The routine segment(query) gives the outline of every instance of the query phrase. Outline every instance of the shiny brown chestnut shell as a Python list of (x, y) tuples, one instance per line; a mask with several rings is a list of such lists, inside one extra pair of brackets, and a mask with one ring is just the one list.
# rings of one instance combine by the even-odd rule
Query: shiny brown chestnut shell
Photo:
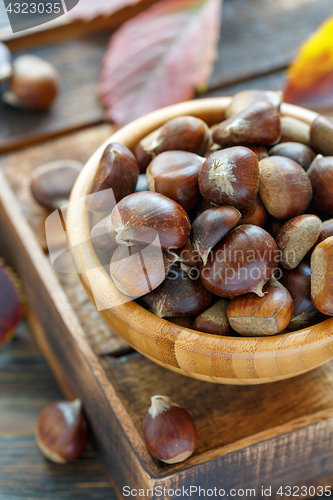
[(157, 395), (151, 398), (152, 403), (143, 420), (142, 429), (144, 438), (149, 451), (155, 458), (166, 463), (171, 464), (182, 462), (192, 455), (195, 449), (197, 441), (197, 432), (195, 424), (189, 413), (183, 408), (171, 402), (170, 397)]
[(306, 172), (317, 154), (308, 146), (302, 143), (292, 142), (285, 142), (276, 145), (272, 147), (269, 151), (269, 156), (282, 156), (287, 157), (293, 160), (300, 165)]
[(333, 121), (332, 117), (320, 115), (319, 114), (311, 124), (310, 132), (310, 136), (311, 142), (314, 148), (317, 152), (327, 156), (333, 156)]
[(221, 297), (231, 298), (251, 292), (255, 292), (258, 296), (263, 296), (262, 289), (264, 285), (271, 277), (278, 266), (279, 258), (279, 252), (276, 244), (273, 238), (263, 229), (257, 226), (251, 225), (243, 225), (236, 228), (213, 249), (206, 265), (202, 265), (200, 269), (201, 280), (206, 288), (213, 293)]
[(3, 95), (2, 98), (5, 103), (28, 111), (40, 111), (50, 108), (58, 93), (59, 79), (59, 75), (54, 66), (47, 61), (37, 56), (30, 54), (25, 54), (13, 60), (11, 77), (9, 83), (8, 88)]
[(199, 273), (194, 278), (190, 278), (187, 273), (172, 268), (169, 274), (160, 286), (151, 292), (139, 299), (139, 303), (156, 315), (163, 318), (172, 317), (182, 317), (195, 315), (200, 313), (209, 307), (212, 299), (212, 295), (203, 285), (198, 277)]
[(278, 247), (281, 251), (281, 265), (287, 269), (293, 269), (297, 267), (301, 261), (316, 242), (321, 231), (322, 223), (318, 216), (312, 215), (304, 214), (293, 218), (286, 222), (281, 228), (276, 237), (276, 242)]
[(229, 323), (227, 316), (227, 309), (229, 301), (224, 299), (220, 299), (220, 300), (203, 312), (199, 314), (193, 323), (192, 328), (193, 329), (201, 332), (224, 336), (233, 336), (233, 331)]
[(333, 156), (325, 157), (318, 155), (312, 163), (307, 172), (313, 189), (313, 195), (312, 206), (328, 215), (333, 215)]
[(290, 293), (286, 288), (273, 278), (263, 288), (264, 296), (258, 297), (255, 293), (251, 293), (238, 297), (232, 299), (227, 308), (227, 315), (231, 326), (235, 331), (244, 336), (265, 336), (278, 334), (284, 330), (289, 324), (292, 318), (294, 310), (294, 304)]
[(126, 245), (135, 243), (161, 245), (162, 248), (180, 248), (185, 245), (189, 237), (190, 229), (190, 222), (188, 216), (183, 208), (179, 204), (163, 195), (154, 192), (146, 191), (131, 194), (121, 200), (113, 210), (110, 216), (110, 222), (111, 226), (117, 233), (116, 239), (117, 243)]
[(283, 92), (279, 91), (273, 91), (257, 89), (248, 89), (237, 93), (233, 96), (231, 102), (227, 107), (225, 111), (225, 117), (228, 118), (237, 114), (247, 108), (251, 105), (258, 101), (264, 100), (268, 101), (272, 104), (279, 110), (281, 104), (283, 99)]
[(288, 327), (289, 330), (294, 331), (309, 327), (324, 320), (325, 316), (316, 309), (311, 300), (311, 270), (309, 261), (304, 260), (294, 269), (289, 271), (285, 271), (281, 282), (289, 291), (294, 301), (294, 313), (291, 321)]
[(265, 226), (268, 216), (268, 214), (262, 201), (258, 194), (255, 198), (253, 203), (248, 207), (240, 211), (242, 216), (239, 222), (239, 225), (244, 224), (251, 224), (263, 227)]
[(194, 221), (191, 229), (190, 240), (195, 251), (197, 251), (204, 264), (206, 264), (211, 250), (239, 221), (241, 217), (240, 212), (233, 207), (229, 206), (222, 206), (224, 207), (212, 208), (207, 210), (198, 216)]
[(333, 316), (333, 237), (329, 237), (316, 246), (311, 257), (311, 296), (314, 306), (321, 312), (326, 315)]
[(161, 127), (145, 138), (141, 140), (140, 144), (144, 151), (150, 153), (154, 156), (166, 151), (175, 150), (185, 151), (195, 153), (203, 157), (207, 150), (211, 137), (210, 131), (206, 123), (201, 119), (191, 116), (179, 116), (168, 121)]
[(245, 208), (253, 203), (259, 188), (259, 164), (256, 155), (249, 149), (241, 146), (237, 146), (216, 152), (210, 155), (203, 164), (198, 176), (199, 187), (201, 194), (208, 201), (220, 205), (231, 205), (238, 209)]
[(181, 151), (167, 151), (160, 154), (153, 159), (149, 165), (146, 173), (149, 190), (160, 193), (177, 202), (187, 211), (191, 210), (199, 201), (198, 175), (205, 159), (193, 153)]
[(237, 114), (222, 122), (214, 129), (213, 136), (213, 140), (218, 144), (224, 147), (240, 145), (272, 145), (277, 143), (281, 136), (281, 128), (280, 115), (276, 108), (268, 101), (263, 100), (256, 102)]
[(90, 193), (86, 200), (86, 204), (89, 210), (95, 212), (110, 212), (113, 208), (121, 199), (135, 191), (139, 173), (137, 162), (132, 152), (124, 145), (117, 143), (111, 143), (106, 147), (97, 170)]
[(112, 279), (119, 290), (127, 296), (135, 297), (139, 297), (150, 292), (159, 286), (167, 276), (172, 265), (179, 259), (177, 255), (170, 252), (164, 251), (157, 247), (152, 245), (146, 246), (138, 244), (131, 246), (120, 245), (114, 252), (111, 259), (110, 268), (110, 274)]
[(289, 219), (303, 213), (310, 204), (312, 197), (312, 187), (308, 175), (300, 165), (288, 158), (280, 156), (273, 156), (259, 161), (260, 173), (260, 177), (259, 194), (264, 204), (267, 211), (275, 218), (281, 220)]

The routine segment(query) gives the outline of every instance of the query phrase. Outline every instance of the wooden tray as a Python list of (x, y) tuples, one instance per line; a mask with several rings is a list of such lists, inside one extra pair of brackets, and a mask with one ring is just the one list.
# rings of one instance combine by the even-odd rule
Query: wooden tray
[[(171, 488), (193, 487), (225, 489), (255, 489), (255, 498), (261, 498), (261, 488), (273, 487), (271, 498), (284, 498), (276, 493), (280, 486), (330, 485), (333, 479), (333, 362), (296, 378), (261, 386), (220, 386), (187, 378), (160, 367), (135, 352), (105, 324), (88, 300), (76, 275), (57, 275), (53, 270), (45, 250), (43, 222), (47, 214), (32, 200), (29, 190), (29, 173), (44, 161), (66, 157), (84, 161), (111, 132), (110, 126), (104, 125), (82, 131), (4, 156), (0, 160), (0, 252), (21, 276), (28, 299), (28, 319), (36, 339), (55, 375), (64, 394), (69, 398), (78, 397), (82, 399), (108, 474), (120, 499), (124, 486), (139, 489), (162, 487)], [(151, 396), (162, 392), (188, 409), (196, 421), (199, 436), (197, 450), (190, 459), (180, 465), (164, 466), (151, 458), (142, 439), (141, 420), (149, 405)], [(147, 494), (145, 498), (161, 498), (154, 494)], [(192, 492), (192, 499), (200, 498), (198, 493)]]

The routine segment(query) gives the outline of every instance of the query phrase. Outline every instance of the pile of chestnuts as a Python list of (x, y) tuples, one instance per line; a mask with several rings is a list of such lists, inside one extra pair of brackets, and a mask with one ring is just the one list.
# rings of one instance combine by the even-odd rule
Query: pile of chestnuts
[[(87, 209), (99, 217), (91, 231), (91, 238), (98, 252), (104, 252), (110, 263), (110, 276), (119, 290), (158, 316), (176, 322), (185, 317), (189, 318), (188, 325), (198, 331), (217, 335), (236, 336), (266, 336), (308, 327), (333, 315), (333, 218), (333, 154), (333, 119), (318, 115), (311, 126), (310, 135), (301, 142), (290, 142), (290, 123), (280, 116), (282, 93), (270, 91), (245, 91), (234, 96), (225, 112), (225, 120), (210, 127), (201, 119), (191, 116), (180, 116), (169, 121), (139, 142), (133, 152), (123, 145), (112, 142), (106, 147), (86, 201)], [(305, 136), (302, 127), (298, 137)]]

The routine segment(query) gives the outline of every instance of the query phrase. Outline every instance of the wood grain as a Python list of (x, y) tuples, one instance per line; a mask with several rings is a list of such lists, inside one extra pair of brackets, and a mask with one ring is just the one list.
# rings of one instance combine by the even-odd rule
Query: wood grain
[(229, 85), (255, 77), (259, 77), (261, 74), (286, 68), (294, 58), (300, 45), (332, 14), (332, 5), (330, 0), (271, 0), (253, 0), (249, 1), (239, 0), (225, 0), (223, 7), (223, 17), (218, 56), (210, 83), (210, 88), (214, 88)]
[(110, 486), (103, 469), (91, 445), (80, 460), (65, 467), (53, 464), (44, 458), (37, 447), (34, 436), (34, 430), (38, 416), (43, 407), (49, 403), (63, 398), (58, 388), (54, 378), (43, 357), (33, 341), (25, 323), (19, 327), (14, 340), (1, 351), (0, 360), (0, 390), (1, 394), (0, 417), (0, 499), (42, 499), (49, 500), (53, 498), (70, 499), (94, 498), (115, 500), (115, 495)]
[[(45, 220), (50, 213), (43, 208), (33, 199), (30, 189), (30, 175), (34, 169), (44, 163), (58, 159), (73, 159), (84, 163), (91, 154), (102, 141), (109, 137), (112, 130), (110, 125), (105, 124), (100, 126), (56, 139), (28, 149), (5, 155), (0, 158), (0, 169), (5, 172), (15, 194), (20, 201), (20, 208), (24, 212), (28, 222), (34, 233), (35, 237), (43, 251), (47, 253), (47, 247), (45, 235)], [(110, 329), (101, 318), (95, 308), (91, 303), (83, 290), (77, 274), (66, 274), (58, 273), (58, 279), (62, 284), (70, 301), (70, 307), (77, 312), (79, 319), (85, 326), (86, 333), (95, 350), (99, 354), (111, 353), (118, 355), (123, 352), (128, 352), (129, 348), (128, 344)], [(67, 244), (63, 240), (61, 244)]]
[(22, 32), (14, 33), (8, 27), (0, 29), (0, 40), (5, 41), (11, 50), (15, 51), (39, 46), (61, 40), (64, 41), (75, 39), (106, 30), (110, 31), (118, 27), (128, 20), (142, 12), (160, 0), (142, 0), (138, 5), (130, 5), (110, 15), (104, 16), (99, 16), (89, 21), (75, 19), (69, 14), (48, 23)]
[[(108, 35), (104, 33), (66, 43), (60, 42), (53, 45), (42, 45), (31, 52), (44, 58), (53, 64), (60, 74), (60, 85), (59, 94), (51, 109), (45, 111), (32, 113), (10, 107), (0, 102), (0, 153), (8, 152), (16, 148), (26, 146), (54, 136), (60, 135), (92, 125), (100, 123), (103, 118), (103, 109), (98, 99), (97, 92), (97, 84), (99, 76), (101, 58), (107, 44)], [(17, 52), (16, 56), (25, 52)]]
[[(106, 48), (111, 31), (123, 18), (111, 25), (109, 31), (83, 37), (89, 33), (89, 26), (84, 23), (77, 31), (68, 29), (64, 26), (44, 33), (45, 39), (38, 33), (7, 43), (17, 56), (33, 45), (39, 45), (28, 51), (47, 59), (55, 65), (61, 76), (60, 94), (51, 110), (33, 114), (14, 109), (0, 103), (0, 153), (8, 151), (75, 130), (99, 123), (103, 120), (104, 111), (98, 100), (97, 92), (100, 70), (100, 63)], [(270, 88), (269, 73), (279, 72), (279, 88), (284, 82), (284, 75), (279, 70), (284, 69), (292, 61), (299, 46), (331, 13), (331, 0), (303, 0), (298, 2), (255, 0), (225, 0), (223, 10), (223, 20), (217, 60), (209, 86), (210, 92), (236, 84), (264, 74), (268, 76), (267, 84)], [(68, 39), (73, 36), (77, 37), (82, 36), (82, 39)], [(223, 95), (233, 94), (235, 90), (231, 90)], [(104, 23), (103, 18), (96, 22)]]

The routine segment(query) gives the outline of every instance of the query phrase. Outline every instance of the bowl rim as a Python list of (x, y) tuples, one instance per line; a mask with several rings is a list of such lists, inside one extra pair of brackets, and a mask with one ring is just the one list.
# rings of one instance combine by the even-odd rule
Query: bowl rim
[[(97, 149), (88, 161), (79, 175), (72, 191), (66, 217), (66, 223), (69, 245), (73, 260), (83, 285), (91, 301), (96, 305), (96, 294), (106, 308), (99, 312), (106, 322), (135, 349), (154, 361), (175, 371), (192, 376), (206, 380), (220, 381), (214, 370), (208, 375), (198, 372), (198, 367), (186, 359), (186, 353), (194, 350), (198, 356), (216, 358), (229, 354), (243, 362), (249, 357), (260, 355), (266, 364), (278, 351), (299, 350), (298, 356), (309, 358), (304, 352), (305, 347), (322, 349), (321, 343), (330, 342), (330, 331), (333, 324), (333, 317), (311, 327), (296, 331), (265, 337), (238, 337), (222, 336), (200, 332), (185, 327), (181, 327), (155, 315), (133, 301), (115, 307), (115, 303), (123, 297), (103, 268), (90, 240), (90, 231), (89, 214), (83, 199), (90, 191), (100, 159), (107, 145), (112, 142), (121, 142), (132, 150), (141, 139), (170, 119), (182, 115), (190, 115), (200, 117), (210, 125), (224, 120), (224, 110), (232, 99), (228, 97), (214, 97), (189, 101), (159, 109), (132, 122), (117, 131)], [(281, 103), (281, 116), (289, 116), (310, 124), (319, 114), (292, 104)], [(333, 357), (332, 344), (321, 362), (314, 363), (309, 359), (302, 359), (297, 374), (302, 373), (325, 362)], [(160, 340), (160, 344), (172, 346), (174, 353), (163, 356), (162, 349), (156, 347)], [(235, 376), (242, 381), (255, 378), (246, 372), (246, 366)], [(266, 381), (275, 380), (291, 376), (289, 368), (284, 369), (288, 375), (282, 377), (271, 374)], [(179, 358), (182, 364), (179, 368)]]

